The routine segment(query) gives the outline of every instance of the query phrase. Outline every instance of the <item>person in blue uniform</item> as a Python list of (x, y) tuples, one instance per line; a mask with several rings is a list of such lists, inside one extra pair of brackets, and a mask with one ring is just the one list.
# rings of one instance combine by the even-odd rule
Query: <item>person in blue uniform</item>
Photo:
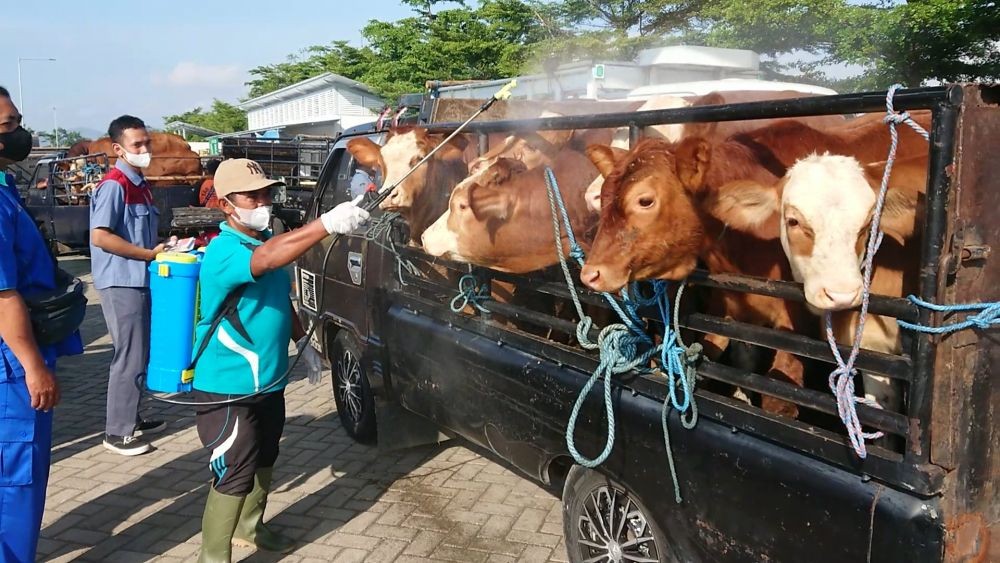
[[(284, 391), (288, 366), (288, 346), (293, 336), (307, 365), (319, 366), (318, 354), (305, 341), (304, 332), (290, 301), (291, 284), (286, 266), (329, 235), (350, 233), (368, 219), (368, 213), (350, 202), (342, 203), (301, 228), (271, 237), (271, 189), (281, 182), (267, 178), (258, 163), (247, 159), (223, 160), (215, 174), (215, 191), (227, 220), (220, 225), (221, 233), (207, 246), (200, 272), (200, 321), (196, 329), (196, 350), (206, 340), (204, 352), (195, 368), (194, 386), (196, 399), (203, 404), (197, 408), (196, 427), (203, 445), (211, 451), (210, 464), (212, 482), (203, 517), (200, 562), (229, 563), (232, 543), (254, 546), (261, 550), (283, 552), (293, 548), (294, 542), (264, 526), (263, 519), (285, 419)], [(211, 331), (212, 321), (233, 292), (240, 291), (235, 311), (226, 317)]]
[[(60, 388), (54, 373), (57, 355), (83, 352), (78, 332), (66, 342), (40, 347), (35, 340), (25, 299), (37, 293), (55, 288), (55, 267), (40, 232), (18, 198), (12, 175), (0, 170), (0, 313), (0, 462), (0, 562), (34, 562), (43, 513), (50, 461), (53, 408), (60, 402)], [(0, 168), (25, 158), (30, 151), (32, 138), (20, 125), (20, 116), (6, 89), (0, 88)]]

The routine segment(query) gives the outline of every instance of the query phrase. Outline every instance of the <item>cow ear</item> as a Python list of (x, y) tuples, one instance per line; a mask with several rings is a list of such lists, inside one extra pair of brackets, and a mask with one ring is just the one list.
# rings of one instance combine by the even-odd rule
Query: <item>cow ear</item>
[(768, 186), (749, 180), (740, 180), (725, 184), (713, 192), (711, 196), (705, 203), (709, 214), (735, 230), (749, 234), (763, 240), (770, 240), (779, 238), (780, 204), (780, 186)]
[(491, 186), (484, 186), (476, 183), (469, 186), (468, 193), (470, 208), (477, 220), (485, 222), (494, 221), (503, 222), (509, 218), (513, 207), (513, 199), (508, 191)]
[[(436, 154), (439, 159), (450, 161), (464, 161), (464, 153), (469, 141), (464, 135), (456, 135), (440, 148)], [(432, 141), (434, 146), (441, 144), (445, 137), (444, 135), (429, 135), (428, 138)]]
[(485, 171), (482, 180), (482, 185), (494, 185), (503, 183), (510, 179), (513, 175), (525, 172), (527, 168), (525, 164), (518, 159), (500, 158), (491, 166)]
[(704, 186), (711, 159), (711, 145), (702, 138), (693, 137), (684, 139), (678, 144), (675, 154), (675, 164), (678, 177), (685, 188), (692, 193), (700, 192)]
[(380, 147), (369, 139), (362, 137), (352, 139), (346, 144), (347, 149), (361, 165), (371, 169), (379, 168), (380, 151)]
[(586, 153), (602, 176), (606, 178), (613, 172), (616, 160), (619, 158), (614, 148), (606, 145), (591, 145), (586, 148)]
[(879, 226), (884, 233), (902, 245), (915, 234), (917, 217), (923, 212), (923, 203), (919, 194), (904, 190), (894, 189), (888, 189)]

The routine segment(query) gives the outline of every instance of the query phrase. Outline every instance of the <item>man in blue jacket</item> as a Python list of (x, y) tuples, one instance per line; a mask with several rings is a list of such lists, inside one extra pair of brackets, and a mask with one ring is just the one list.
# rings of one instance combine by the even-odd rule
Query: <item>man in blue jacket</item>
[[(59, 385), (54, 375), (56, 356), (72, 344), (74, 353), (82, 352), (78, 332), (73, 338), (74, 342), (41, 347), (36, 342), (24, 297), (55, 288), (55, 269), (44, 240), (33, 220), (19, 202), (12, 175), (0, 171), (0, 312), (0, 462), (0, 562), (34, 562), (42, 518), (49, 469), (52, 431), (52, 410), (60, 401)], [(0, 168), (25, 158), (30, 151), (32, 138), (20, 125), (20, 116), (6, 89), (0, 87)]]

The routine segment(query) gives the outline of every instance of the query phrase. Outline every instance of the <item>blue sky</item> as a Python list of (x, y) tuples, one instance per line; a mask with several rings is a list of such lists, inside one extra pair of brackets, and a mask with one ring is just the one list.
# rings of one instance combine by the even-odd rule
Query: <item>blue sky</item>
[(388, 0), (268, 0), (220, 1), (214, 0), (132, 1), (113, 0), (97, 4), (63, 0), (9, 1), (0, 20), (0, 84), (8, 88), (17, 102), (17, 63), (19, 57), (55, 58), (56, 62), (28, 61), (21, 62), (25, 123), (35, 129), (52, 130), (54, 106), (60, 128), (103, 131), (112, 118), (127, 112), (139, 116), (155, 127), (162, 125), (162, 116), (210, 104), (213, 97), (232, 102), (246, 94), (247, 70), (256, 66), (282, 61), (286, 56), (308, 46), (341, 39), (360, 46), (360, 29), (371, 19), (393, 21), (411, 14), (409, 8)]

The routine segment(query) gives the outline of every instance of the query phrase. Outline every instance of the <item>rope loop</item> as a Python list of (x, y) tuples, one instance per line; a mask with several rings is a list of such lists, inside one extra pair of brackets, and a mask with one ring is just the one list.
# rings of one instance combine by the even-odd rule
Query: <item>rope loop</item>
[(490, 311), (481, 305), (481, 302), (489, 300), (491, 296), (488, 284), (482, 282), (475, 276), (471, 274), (466, 274), (459, 279), (458, 288), (458, 293), (452, 300), (450, 306), (453, 312), (458, 313), (465, 309), (470, 304), (480, 312), (489, 313)]
[(980, 303), (945, 305), (940, 305), (923, 300), (911, 294), (908, 299), (917, 306), (941, 313), (979, 311), (979, 313), (967, 316), (964, 321), (936, 327), (911, 323), (901, 320), (897, 320), (898, 325), (906, 329), (929, 334), (947, 334), (971, 328), (976, 328), (984, 330), (1000, 325), (1000, 302), (990, 303)]

